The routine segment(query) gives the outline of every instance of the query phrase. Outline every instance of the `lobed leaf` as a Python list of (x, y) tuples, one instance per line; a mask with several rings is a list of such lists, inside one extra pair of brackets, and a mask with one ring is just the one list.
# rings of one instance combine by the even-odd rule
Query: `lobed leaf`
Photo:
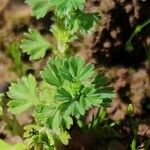
[(83, 10), (85, 4), (85, 0), (55, 0), (56, 12), (59, 17), (63, 17), (65, 15), (70, 15), (70, 11), (71, 12), (75, 10)]
[(63, 22), (63, 19), (61, 23), (57, 23), (60, 22), (56, 20), (57, 24), (56, 22), (54, 25), (53, 24), (50, 31), (52, 32), (54, 37), (57, 42), (57, 47), (56, 51), (58, 51), (60, 53), (65, 53), (66, 51), (67, 49), (68, 51), (68, 43), (72, 41), (74, 41), (72, 40), (76, 38), (71, 34), (71, 32), (66, 29), (62, 22)]
[(102, 74), (98, 74), (100, 75), (97, 75), (92, 83), (97, 87), (104, 87), (108, 85), (108, 79)]
[(33, 60), (40, 59), (38, 58), (43, 58), (45, 55), (46, 51), (50, 48), (51, 48), (51, 47), (50, 43), (45, 40), (41, 35), (40, 33), (35, 30), (31, 29), (29, 29), (29, 32), (24, 34), (26, 37), (26, 39), (24, 39), (21, 41), (22, 43), (20, 47), (20, 48), (24, 50), (22, 51), (30, 55), (30, 59)]
[(85, 0), (41, 0), (43, 1), (39, 0), (26, 0), (26, 3), (31, 7), (33, 12), (33, 16), (36, 16), (37, 19), (44, 17), (48, 12), (54, 8), (56, 8), (56, 11), (57, 15), (61, 17), (62, 16), (69, 14), (71, 11), (79, 9), (80, 10), (82, 10), (83, 9), (85, 4)]
[(94, 66), (90, 64), (85, 65), (85, 61), (79, 57), (71, 57), (71, 58), (65, 61), (64, 63), (64, 67), (62, 68), (60, 73), (63, 78), (71, 82), (81, 82), (91, 77), (92, 77), (92, 76), (94, 73), (93, 68), (94, 70)]
[(91, 31), (92, 31), (92, 30), (94, 26), (100, 19), (100, 17), (98, 13), (85, 13), (81, 11), (75, 11), (77, 12), (73, 13), (71, 17), (67, 19), (66, 18), (66, 23), (72, 33), (76, 33), (80, 32), (83, 33), (87, 33)]
[(100, 94), (100, 98), (103, 99), (110, 99), (115, 97), (115, 92), (114, 94), (113, 88), (109, 87), (106, 87), (98, 89), (98, 93)]
[(36, 81), (34, 77), (35, 76), (30, 75), (27, 77), (23, 77), (19, 80), (18, 81), (17, 83), (12, 83), (9, 89), (9, 92), (7, 94), (11, 99), (8, 105), (9, 105), (10, 109), (11, 112), (15, 114), (20, 113), (26, 110), (30, 107), (36, 105), (37, 101), (38, 103), (38, 98), (36, 94)]
[(34, 17), (35, 15), (37, 19), (39, 19), (45, 16), (50, 10), (51, 9), (54, 7), (54, 0), (41, 0), (43, 1), (39, 0), (26, 0), (26, 2), (32, 9), (32, 14)]
[(41, 75), (43, 79), (44, 80), (48, 83), (55, 86), (61, 86), (62, 84), (62, 80), (60, 74), (59, 76), (59, 71), (63, 64), (62, 63), (60, 59), (56, 58), (57, 59), (53, 59), (49, 60), (48, 64), (48, 68), (45, 68), (41, 73)]
[(70, 129), (71, 125), (73, 124), (73, 120), (72, 119), (69, 115), (65, 115), (59, 110), (58, 110), (55, 112), (50, 114), (48, 118), (47, 119), (47, 123), (46, 121), (47, 126), (55, 131), (59, 131), (61, 129), (65, 128)]

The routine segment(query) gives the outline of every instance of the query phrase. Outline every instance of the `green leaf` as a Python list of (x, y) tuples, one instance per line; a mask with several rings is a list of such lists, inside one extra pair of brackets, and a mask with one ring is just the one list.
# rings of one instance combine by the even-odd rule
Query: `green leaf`
[(66, 116), (62, 110), (63, 106), (62, 106), (60, 101), (57, 101), (53, 100), (52, 102), (38, 105), (35, 109), (34, 116), (37, 122), (38, 121), (41, 125), (41, 123), (45, 124), (46, 123), (49, 128), (57, 131), (61, 129), (63, 127), (65, 127), (69, 129), (73, 123), (72, 118), (70, 116)]
[(30, 55), (30, 59), (33, 60), (40, 59), (38, 58), (43, 58), (45, 55), (46, 51), (50, 48), (51, 48), (51, 47), (50, 43), (45, 40), (41, 35), (40, 33), (35, 30), (31, 29), (29, 29), (29, 32), (24, 34), (25, 35), (27, 39), (24, 39), (21, 41), (22, 43), (20, 47), (20, 48), (24, 50), (22, 51)]
[(59, 137), (61, 141), (64, 145), (68, 145), (69, 143), (70, 135), (66, 132), (62, 132), (59, 136)]
[(86, 109), (84, 110), (88, 110), (90, 107), (94, 106), (97, 106), (102, 103), (101, 98), (100, 100), (99, 95), (93, 85), (91, 85), (91, 86), (83, 88), (81, 92), (82, 93), (80, 99), (80, 104)]
[(63, 17), (65, 15), (69, 15), (70, 12), (76, 10), (83, 10), (85, 4), (85, 0), (55, 0), (56, 10), (56, 12), (59, 17)]
[(54, 8), (54, 0), (41, 0), (43, 1), (39, 0), (26, 0), (26, 2), (32, 9), (32, 14), (34, 17), (35, 15), (37, 19), (39, 19), (45, 16), (50, 10), (50, 8), (51, 10), (53, 6)]
[(57, 134), (55, 135), (55, 133), (51, 130), (44, 126), (42, 126), (35, 124), (31, 124), (29, 125), (28, 125), (24, 127), (25, 131), (24, 136), (25, 140), (24, 141), (28, 148), (29, 149), (37, 149), (52, 150), (56, 150), (55, 147), (55, 143), (54, 139), (55, 141), (55, 136), (58, 136)]
[(38, 89), (38, 93), (40, 94), (38, 94), (40, 102), (41, 104), (45, 103), (43, 104), (52, 103), (53, 103), (53, 102), (54, 97), (53, 99), (54, 95), (55, 92), (53, 88), (52, 90), (52, 88), (48, 83), (44, 82), (43, 82), (39, 85)]
[(80, 32), (83, 33), (87, 33), (91, 31), (92, 31), (93, 28), (100, 19), (100, 17), (98, 13), (85, 13), (81, 11), (76, 11), (71, 17), (66, 19), (66, 23), (69, 28), (73, 34), (74, 33)]
[(9, 105), (10, 109), (11, 112), (16, 114), (19, 113), (20, 113), (26, 110), (30, 107), (36, 105), (37, 101), (38, 103), (38, 98), (36, 94), (36, 81), (34, 77), (35, 76), (30, 75), (27, 77), (23, 77), (19, 80), (18, 81), (17, 83), (12, 83), (9, 89), (9, 92), (7, 94), (11, 99), (11, 100), (8, 105)]
[(95, 86), (98, 88), (99, 87), (104, 87), (108, 85), (108, 79), (102, 74), (98, 74), (100, 75), (97, 75), (92, 83), (96, 85)]
[(59, 130), (64, 128), (65, 130), (65, 128), (70, 129), (71, 125), (73, 124), (73, 120), (69, 115), (65, 115), (63, 111), (62, 113), (61, 111), (57, 109), (55, 112), (55, 109), (53, 113), (50, 113), (49, 118), (48, 116), (47, 121), (46, 123), (49, 128), (55, 131), (61, 131)]
[(34, 115), (33, 115), (36, 121), (42, 123), (46, 124), (45, 123), (52, 109), (50, 106), (49, 106), (40, 105), (36, 107), (34, 113)]
[(103, 99), (108, 99), (106, 98), (110, 99), (115, 97), (116, 96), (113, 90), (113, 88), (107, 87), (103, 87), (105, 88), (100, 88), (98, 91), (100, 95), (100, 98)]
[(64, 111), (64, 114), (67, 116), (81, 116), (85, 114), (85, 109), (77, 100), (75, 101), (70, 102), (72, 101), (65, 102), (67, 103), (62, 104), (62, 109), (61, 107), (62, 111)]
[(92, 77), (93, 73), (94, 73), (93, 68), (94, 70), (94, 66), (90, 64), (85, 65), (85, 61), (79, 57), (71, 57), (71, 58), (66, 60), (64, 64), (64, 67), (62, 68), (60, 73), (63, 78), (71, 82), (80, 82), (85, 80), (91, 77)]
[(19, 47), (19, 43), (13, 42), (12, 43), (8, 45), (7, 50), (8, 50), (10, 54), (13, 59), (14, 62), (16, 66), (21, 66), (22, 62), (21, 59), (21, 51)]
[(48, 83), (55, 86), (61, 86), (62, 84), (62, 80), (60, 74), (59, 76), (59, 71), (63, 64), (61, 63), (64, 63), (60, 61), (62, 60), (60, 60), (56, 58), (57, 59), (50, 59), (48, 63), (48, 68), (45, 68), (44, 71), (41, 72), (42, 78)]
[(42, 103), (36, 107), (35, 111), (34, 116), (39, 123), (43, 123), (45, 122), (48, 127), (53, 130), (58, 131), (65, 128), (69, 129), (73, 123), (73, 116), (77, 119), (85, 115), (86, 110), (90, 109), (92, 107), (99, 106), (107, 103), (108, 105), (108, 100), (114, 97), (114, 94), (111, 88), (106, 88), (107, 80), (102, 74), (93, 79), (95, 77), (94, 72), (94, 65), (86, 64), (84, 60), (79, 57), (64, 58), (64, 57), (57, 57), (53, 59), (50, 59), (48, 63), (48, 67), (41, 73), (43, 78), (47, 83), (44, 84), (44, 86), (39, 88), (40, 93), (39, 98)]
[(71, 32), (67, 30), (62, 22), (64, 21), (62, 19), (61, 21), (57, 18), (56, 20), (56, 17), (54, 21), (57, 22), (53, 25), (52, 26), (50, 31), (52, 32), (54, 37), (57, 42), (57, 51), (60, 53), (64, 53), (67, 49), (68, 51), (68, 43), (74, 40), (75, 38), (75, 36), (71, 34)]
[[(63, 25), (62, 24), (62, 23), (55, 23), (51, 28), (51, 32), (52, 32), (56, 40), (58, 40), (59, 43), (65, 43), (69, 42), (70, 38), (70, 34), (69, 31), (67, 31)], [(55, 21), (57, 22), (57, 20)]]
[(58, 95), (56, 97), (58, 101), (59, 99), (62, 100), (69, 100), (73, 98), (71, 94), (64, 88), (62, 87), (63, 88), (59, 88), (57, 91)]
[(26, 0), (26, 3), (31, 7), (33, 12), (33, 16), (36, 16), (37, 19), (44, 17), (48, 12), (54, 8), (56, 8), (56, 13), (57, 11), (58, 16), (61, 16), (69, 14), (70, 11), (71, 13), (71, 11), (79, 9), (79, 10), (83, 10), (85, 4), (85, 0), (41, 0), (43, 1), (39, 0)]
[(61, 124), (61, 118), (62, 120), (61, 115), (62, 114), (58, 111), (57, 111), (54, 116), (52, 119), (51, 117), (52, 121), (52, 129), (58, 129), (62, 127), (60, 126)]
[(5, 142), (1, 140), (0, 141), (0, 148), (3, 150), (25, 150), (26, 149), (24, 144), (21, 143), (13, 145), (8, 144)]

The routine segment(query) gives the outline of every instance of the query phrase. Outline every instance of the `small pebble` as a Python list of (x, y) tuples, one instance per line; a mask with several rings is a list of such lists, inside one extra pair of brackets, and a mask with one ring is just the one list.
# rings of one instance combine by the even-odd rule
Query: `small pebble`
[(127, 4), (124, 8), (126, 12), (127, 13), (131, 12), (133, 10), (133, 6), (131, 4)]
[(103, 43), (103, 47), (106, 48), (110, 48), (111, 46), (111, 42), (109, 41), (107, 41)]
[(114, 39), (118, 38), (117, 37), (117, 33), (116, 30), (111, 30), (110, 32), (110, 36)]

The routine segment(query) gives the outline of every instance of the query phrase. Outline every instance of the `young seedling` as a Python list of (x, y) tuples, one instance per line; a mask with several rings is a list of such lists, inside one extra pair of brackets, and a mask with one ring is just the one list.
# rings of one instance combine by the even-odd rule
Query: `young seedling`
[[(27, 77), (22, 77), (17, 83), (13, 83), (9, 89), (8, 95), (11, 99), (9, 103), (9, 109), (11, 113), (17, 114), (22, 112), (32, 107), (34, 108), (34, 113), (33, 115), (36, 121), (37, 125), (41, 126), (42, 132), (47, 133), (45, 130), (49, 130), (55, 135), (59, 135), (59, 136), (73, 125), (73, 117), (78, 121), (81, 117), (85, 115), (86, 111), (95, 106), (99, 107), (107, 103), (107, 99), (111, 99), (115, 95), (112, 88), (106, 87), (103, 83), (102, 76), (96, 76), (93, 65), (88, 64), (86, 65), (84, 60), (78, 57), (72, 57), (68, 58), (58, 58), (50, 59), (48, 63), (48, 67), (41, 72), (41, 76), (43, 81), (38, 87), (34, 76), (30, 75)], [(99, 83), (97, 79), (97, 78), (99, 78)]]
[[(25, 132), (24, 136), (26, 145), (31, 149), (38, 150), (47, 149), (45, 150), (53, 149), (51, 150), (59, 149), (61, 144), (66, 145), (69, 143), (70, 136), (68, 131), (74, 123), (82, 120), (88, 110), (94, 107), (105, 108), (110, 101), (115, 95), (112, 88), (107, 87), (108, 81), (103, 75), (98, 75), (94, 70), (94, 66), (91, 64), (87, 64), (82, 58), (71, 55), (74, 53), (70, 51), (70, 46), (71, 42), (78, 37), (78, 34), (83, 34), (91, 32), (94, 26), (98, 21), (100, 17), (97, 13), (88, 13), (84, 12), (85, 0), (26, 0), (26, 3), (32, 8), (33, 14), (38, 19), (43, 17), (50, 11), (54, 11), (53, 19), (54, 23), (50, 30), (56, 41), (54, 45), (50, 43), (37, 31), (33, 29), (29, 29), (29, 32), (25, 34), (26, 39), (22, 40), (21, 48), (29, 55), (31, 60), (36, 60), (44, 57), (48, 49), (52, 49), (54, 54), (49, 60), (46, 68), (44, 68), (40, 75), (42, 80), (40, 83), (37, 83), (35, 77), (32, 75), (25, 76), (18, 80), (17, 83), (12, 83), (7, 94), (10, 99), (8, 104), (9, 110), (12, 114), (16, 115), (25, 111), (31, 108), (33, 109), (33, 115), (35, 122), (25, 128)], [(100, 115), (102, 121), (104, 116)]]

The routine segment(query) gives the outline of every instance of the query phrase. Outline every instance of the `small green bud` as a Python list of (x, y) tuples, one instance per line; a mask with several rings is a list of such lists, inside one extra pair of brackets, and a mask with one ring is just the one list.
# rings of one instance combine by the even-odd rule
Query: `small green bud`
[(127, 114), (129, 115), (133, 115), (134, 111), (134, 106), (131, 104), (129, 104), (126, 110)]

